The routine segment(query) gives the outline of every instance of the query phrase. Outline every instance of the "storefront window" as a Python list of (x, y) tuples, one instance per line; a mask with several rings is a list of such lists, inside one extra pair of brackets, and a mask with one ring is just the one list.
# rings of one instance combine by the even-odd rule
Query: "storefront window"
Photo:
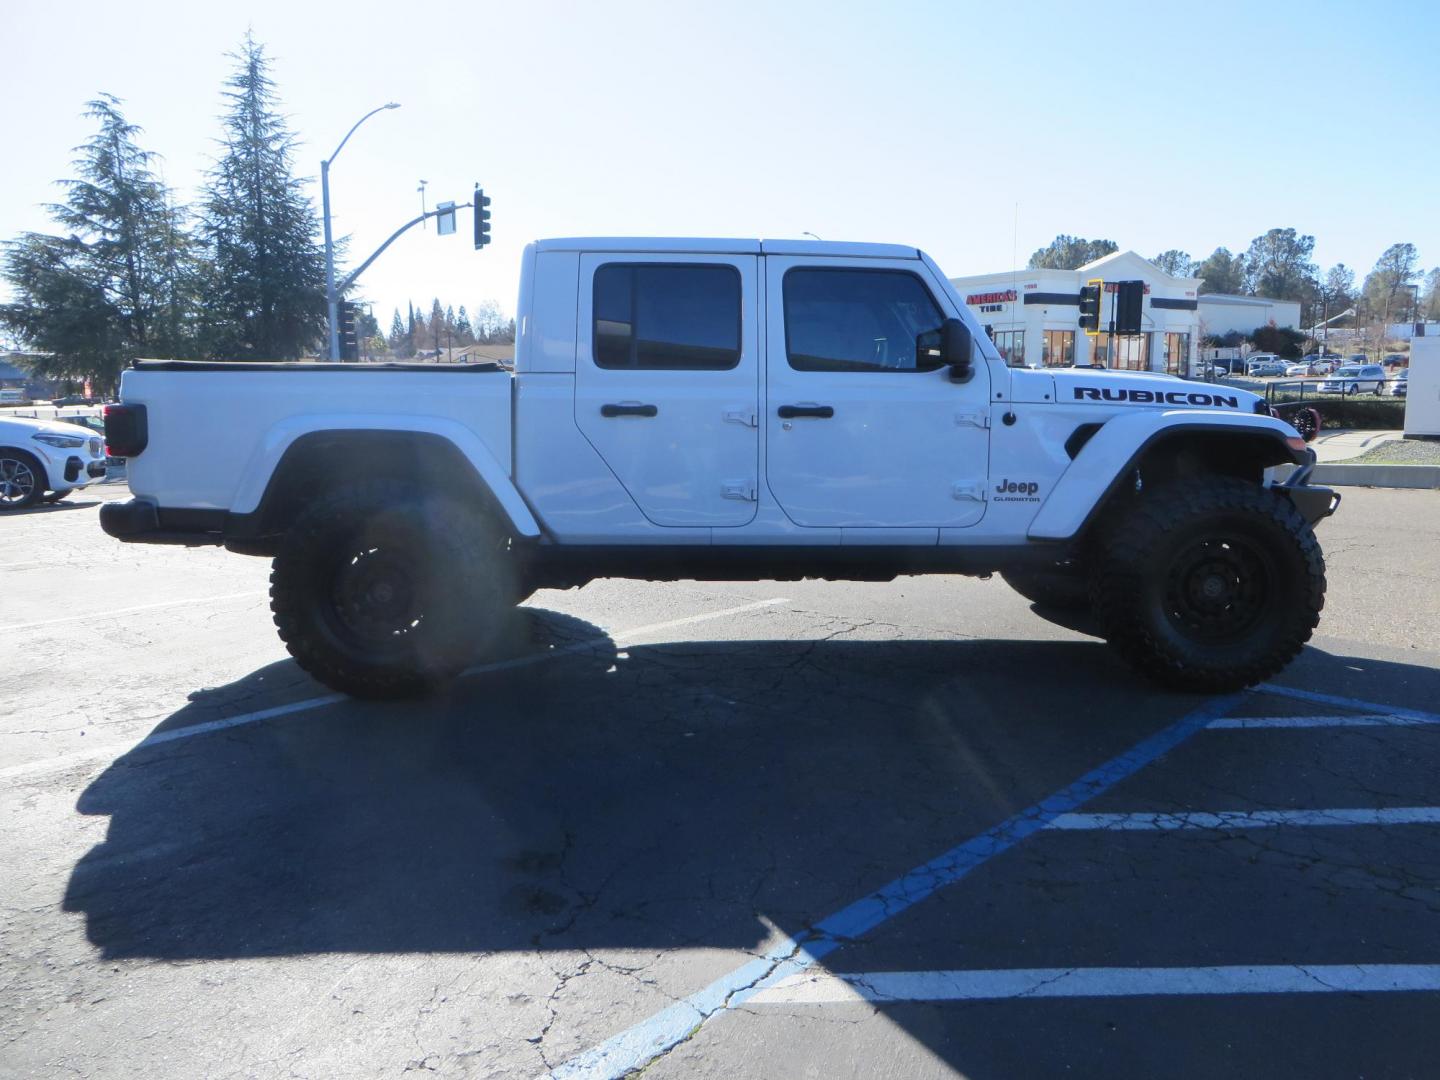
[(1112, 356), (1111, 337), (1108, 333), (1101, 333), (1092, 338), (1092, 361), (1113, 368), (1129, 370), (1150, 370), (1149, 355), (1150, 333), (1127, 336), (1115, 336)]
[(1165, 338), (1165, 369), (1168, 373), (1182, 376), (1187, 373), (1190, 348), (1190, 333), (1166, 333)]
[(1045, 367), (1070, 366), (1074, 365), (1075, 343), (1075, 331), (1047, 330), (1043, 334), (1042, 353), (1042, 362)]
[(1009, 366), (1019, 367), (1024, 366), (1024, 330), (1016, 331), (1000, 331), (992, 333), (992, 339), (1001, 356)]

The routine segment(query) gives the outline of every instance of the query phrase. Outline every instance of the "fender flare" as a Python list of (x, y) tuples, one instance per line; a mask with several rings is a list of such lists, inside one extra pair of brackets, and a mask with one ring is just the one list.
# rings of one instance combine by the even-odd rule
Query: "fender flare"
[(533, 538), (540, 536), (540, 527), (506, 470), (483, 440), (471, 429), (453, 420), (421, 415), (371, 415), (338, 413), (334, 414), (309, 414), (283, 419), (267, 430), (245, 465), (229, 507), (231, 515), (244, 516), (255, 513), (286, 454), (297, 441), (306, 436), (327, 432), (368, 432), (407, 433), (437, 437), (449, 444), (469, 463), (504, 512), (516, 537)]
[(1197, 432), (1256, 435), (1275, 441), (1279, 460), (1302, 464), (1309, 460), (1309, 452), (1296, 431), (1285, 422), (1269, 415), (1240, 413), (1218, 413), (1212, 410), (1138, 410), (1111, 416), (1083, 446), (1056, 483), (1027, 529), (1028, 538), (1037, 541), (1064, 541), (1076, 536), (1148, 449), (1164, 439)]

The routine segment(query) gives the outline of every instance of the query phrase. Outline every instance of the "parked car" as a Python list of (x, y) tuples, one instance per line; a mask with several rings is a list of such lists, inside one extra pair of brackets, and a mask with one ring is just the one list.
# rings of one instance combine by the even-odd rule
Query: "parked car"
[(1304, 360), (1287, 366), (1284, 373), (1286, 377), (1310, 377), (1328, 373), (1329, 368), (1324, 361), (1313, 361)]
[(1388, 393), (1393, 396), (1407, 396), (1409, 371), (1408, 367), (1397, 372), (1387, 384)]
[(1339, 357), (1333, 354), (1323, 353), (1314, 353), (1303, 356), (1301, 362), (1308, 364), (1314, 374), (1327, 374), (1339, 366), (1341, 362)]
[(1346, 364), (1322, 382), (1319, 388), (1320, 392), (1325, 393), (1357, 394), (1363, 392), (1381, 394), (1385, 385), (1384, 369), (1378, 364), (1356, 365)]
[(1388, 367), (1405, 367), (1408, 371), (1408, 356), (1404, 354), (1387, 354), (1382, 361), (1383, 366)]
[(1252, 369), (1251, 374), (1262, 377), (1281, 376), (1285, 375), (1289, 366), (1287, 362), (1278, 358), (1265, 361), (1257, 365)]
[(1256, 369), (1265, 364), (1282, 360), (1277, 354), (1261, 353), (1254, 353), (1245, 362), (1245, 366), (1244, 370), (1247, 375), (1254, 375), (1257, 373)]
[[(1324, 600), (1324, 561), (1311, 529), (1339, 503), (1334, 491), (1309, 486), (1306, 468), (1280, 486), (1261, 481), (1267, 466), (1315, 460), (1293, 427), (1269, 414), (1258, 394), (1149, 372), (1010, 368), (940, 268), (914, 247), (750, 240), (570, 239), (537, 242), (524, 250), (514, 374), (491, 365), (137, 362), (122, 374), (121, 403), (105, 410), (110, 448), (126, 457), (134, 499), (101, 508), (100, 527), (124, 541), (208, 543), (274, 559), (270, 593), (278, 631), (298, 664), (328, 685), (363, 698), (414, 695), (505, 649), (511, 606), (538, 588), (575, 587), (600, 576), (658, 579), (891, 578), (900, 573), (997, 573), (1032, 602), (1093, 606), (1099, 632), (1138, 669), (1171, 686), (1214, 693), (1257, 684), (1285, 667), (1310, 637)], [(1050, 452), (1059, 432), (1077, 432), (1065, 454)]]
[(22, 509), (42, 500), (56, 501), (106, 475), (103, 438), (70, 424), (14, 417), (0, 418), (0, 512)]

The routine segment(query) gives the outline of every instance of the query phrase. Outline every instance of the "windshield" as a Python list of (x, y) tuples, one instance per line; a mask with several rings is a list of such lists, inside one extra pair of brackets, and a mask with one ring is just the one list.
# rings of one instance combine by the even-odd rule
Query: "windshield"
[(1343, 367), (1336, 374), (1341, 377), (1353, 376), (1357, 376), (1361, 374), (1360, 369), (1356, 367)]

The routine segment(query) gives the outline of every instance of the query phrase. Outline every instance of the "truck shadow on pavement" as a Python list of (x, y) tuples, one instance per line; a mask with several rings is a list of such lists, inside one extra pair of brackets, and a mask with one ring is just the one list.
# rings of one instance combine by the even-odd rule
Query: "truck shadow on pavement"
[[(791, 933), (1048, 794), (1190, 710), (1198, 699), (1150, 691), (1121, 668), (1100, 644), (1080, 641), (854, 640), (691, 641), (617, 648), (594, 627), (550, 612), (534, 612), (554, 644), (597, 638), (594, 649), (465, 679), (431, 701), (395, 704), (350, 702), (136, 750), (113, 762), (79, 797), (81, 813), (110, 816), (109, 835), (74, 867), (63, 901), (105, 957), (232, 958), (339, 951), (358, 953), (696, 947), (756, 949), (778, 928)], [(287, 661), (200, 696), (159, 728), (185, 727), (226, 706), (258, 710), (298, 674)], [(1335, 662), (1321, 652), (1308, 666)]]

